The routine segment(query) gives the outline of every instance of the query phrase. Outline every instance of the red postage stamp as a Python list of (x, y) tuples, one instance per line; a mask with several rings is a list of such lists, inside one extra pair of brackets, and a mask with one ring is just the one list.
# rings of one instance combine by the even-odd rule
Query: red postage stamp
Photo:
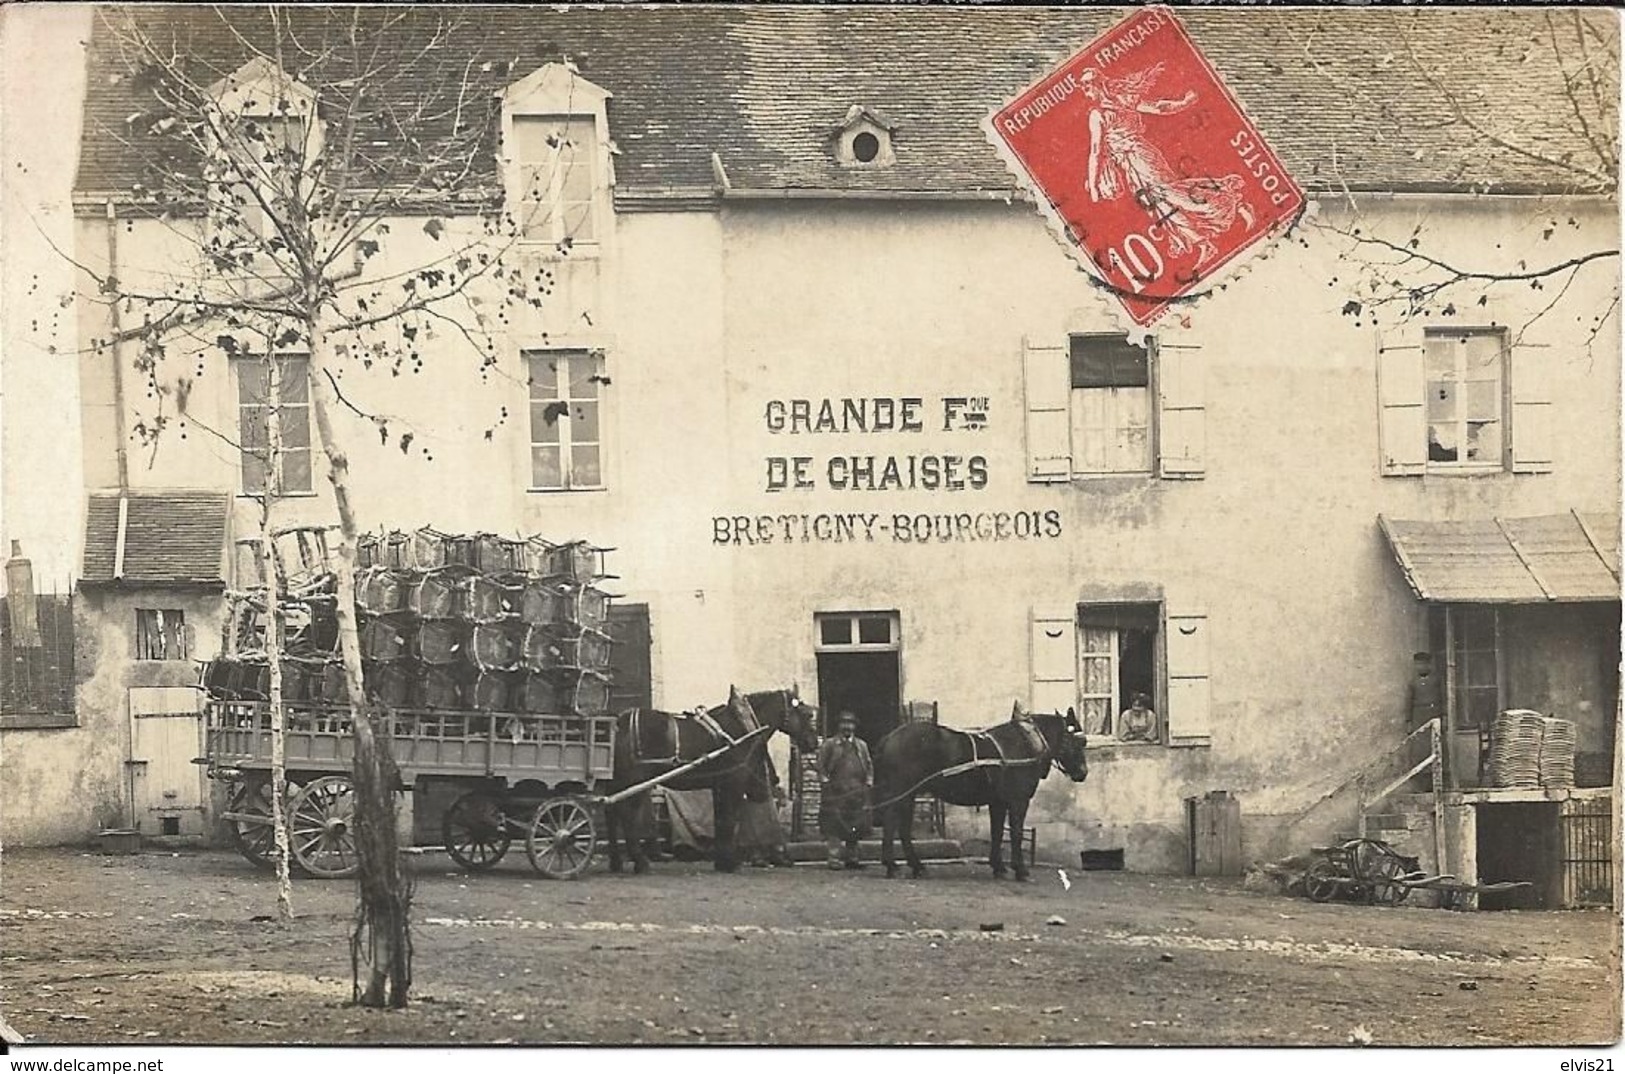
[(991, 116), (987, 125), (1008, 163), (1025, 176), (1055, 225), (1083, 253), (1082, 261), (1117, 294), (1136, 325), (1148, 326), (1181, 299), (1203, 293), (1219, 273), (1247, 251), (1295, 221), (1305, 205), (1305, 196), (1169, 9), (1142, 8), (1080, 50)]

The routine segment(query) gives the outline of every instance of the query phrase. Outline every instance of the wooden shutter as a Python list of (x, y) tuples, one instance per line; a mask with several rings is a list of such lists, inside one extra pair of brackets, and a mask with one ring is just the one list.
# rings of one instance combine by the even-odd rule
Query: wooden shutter
[(1523, 344), (1511, 348), (1509, 366), (1511, 409), (1510, 430), (1512, 470), (1522, 473), (1543, 473), (1552, 471), (1552, 406), (1550, 392), (1550, 366), (1555, 352), (1549, 347)]
[(1071, 377), (1067, 349), (1062, 346), (1037, 346), (1023, 338), (1023, 378), (1026, 415), (1026, 441), (1029, 482), (1065, 482), (1071, 479), (1070, 407)]
[(1205, 376), (1200, 347), (1184, 344), (1158, 343), (1156, 352), (1159, 411), (1158, 442), (1158, 471), (1161, 477), (1179, 479), (1200, 479), (1205, 473)]
[(1204, 612), (1188, 611), (1170, 612), (1167, 617), (1166, 653), (1168, 684), (1165, 719), (1169, 746), (1207, 746), (1210, 742), (1209, 654), (1207, 618)]
[(1032, 611), (1030, 660), (1031, 676), (1030, 710), (1034, 712), (1065, 712), (1077, 704), (1076, 677), (1076, 608), (1069, 605), (1057, 606), (1037, 606)]
[(1427, 436), (1425, 412), (1426, 391), (1425, 384), (1424, 349), (1419, 345), (1383, 347), (1379, 338), (1378, 346), (1379, 441), (1380, 467), (1383, 476), (1416, 476), (1425, 473)]

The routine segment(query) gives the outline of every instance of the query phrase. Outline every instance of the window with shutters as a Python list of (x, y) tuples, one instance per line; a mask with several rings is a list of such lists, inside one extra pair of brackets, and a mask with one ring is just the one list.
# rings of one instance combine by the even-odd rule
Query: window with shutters
[(1092, 746), (1207, 745), (1209, 740), (1205, 614), (1164, 610), (1160, 604), (1144, 602), (1089, 602), (1070, 606), (1038, 607), (1033, 610), (1031, 652), (1031, 709), (1037, 712), (1075, 710)]
[(1205, 449), (1203, 383), (1199, 349), (1166, 341), (1135, 344), (1125, 334), (1079, 333), (1068, 336), (1064, 346), (1024, 341), (1024, 364), (1028, 479), (1033, 482), (1058, 482), (1118, 475), (1145, 475), (1173, 479), (1203, 477)]
[(1069, 358), (1071, 393), (1070, 407), (1074, 474), (1149, 473), (1152, 468), (1152, 409), (1149, 348), (1134, 344), (1123, 335), (1075, 335), (1070, 338)]
[(1512, 345), (1504, 327), (1452, 327), (1436, 328), (1379, 342), (1378, 374), (1381, 469), (1385, 476), (1466, 475), (1506, 472), (1546, 473), (1552, 468), (1546, 348), (1528, 344)]
[[(1156, 674), (1158, 605), (1152, 604), (1081, 604), (1078, 609), (1079, 719), (1088, 735), (1125, 742), (1161, 743), (1161, 724), (1156, 717)], [(1140, 711), (1130, 718), (1127, 713), (1137, 696), (1145, 699)]]
[(1504, 468), (1506, 445), (1506, 336), (1502, 329), (1485, 330), (1429, 330), (1425, 335), (1424, 351), (1427, 441), (1427, 461), (1430, 469), (1454, 467)]

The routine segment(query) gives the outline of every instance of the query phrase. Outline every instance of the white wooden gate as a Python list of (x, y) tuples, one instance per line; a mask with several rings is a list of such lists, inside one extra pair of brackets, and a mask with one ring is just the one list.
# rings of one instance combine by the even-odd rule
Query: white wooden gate
[(146, 836), (178, 835), (195, 836), (204, 834), (204, 771), (192, 761), (203, 754), (202, 722), (198, 691), (191, 687), (130, 687), (128, 692), (131, 729), (130, 783), (134, 809), (133, 824)]

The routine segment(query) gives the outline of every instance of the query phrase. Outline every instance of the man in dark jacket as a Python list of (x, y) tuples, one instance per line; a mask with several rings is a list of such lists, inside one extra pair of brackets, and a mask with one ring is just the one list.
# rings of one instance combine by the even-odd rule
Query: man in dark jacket
[(826, 839), (830, 869), (859, 869), (864, 866), (858, 859), (858, 843), (867, 828), (868, 799), (873, 783), (873, 768), (867, 745), (855, 736), (857, 720), (851, 711), (842, 711), (837, 720), (838, 734), (824, 742), (819, 750), (817, 765), (821, 781), (820, 828)]

